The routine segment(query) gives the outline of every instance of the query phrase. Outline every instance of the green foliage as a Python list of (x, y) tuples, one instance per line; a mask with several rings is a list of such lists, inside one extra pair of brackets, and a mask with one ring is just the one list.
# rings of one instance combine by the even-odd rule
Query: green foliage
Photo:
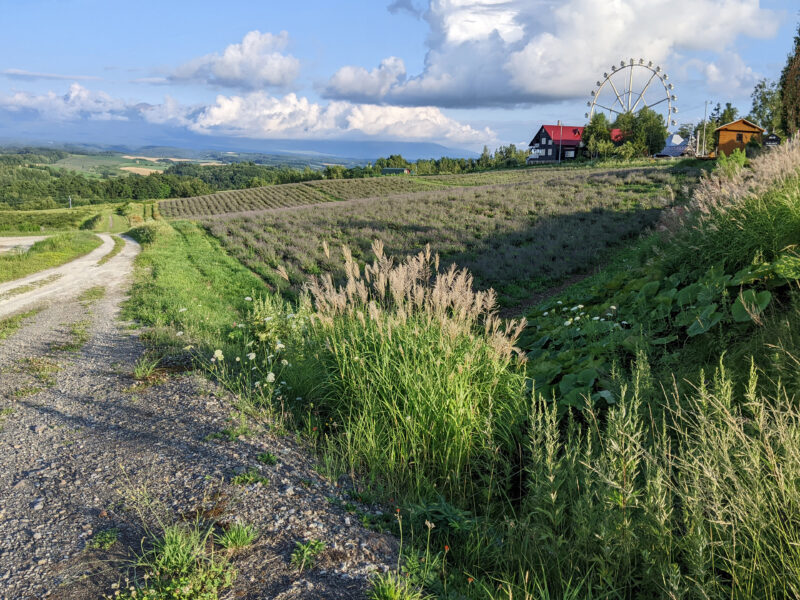
[(95, 534), (87, 544), (87, 548), (92, 549), (108, 550), (115, 544), (118, 538), (119, 532), (118, 528), (109, 528), (107, 529), (102, 529)]
[(235, 523), (229, 526), (221, 533), (215, 536), (215, 542), (225, 549), (231, 551), (237, 551), (249, 547), (254, 542), (258, 535), (257, 530), (251, 525)]
[(261, 474), (256, 467), (252, 467), (231, 478), (231, 483), (234, 485), (248, 485), (261, 484), (265, 486), (269, 484), (269, 479)]
[(291, 565), (298, 569), (301, 574), (305, 568), (313, 568), (316, 558), (326, 547), (325, 542), (313, 539), (306, 542), (296, 542), (295, 548), (291, 555), (290, 561)]
[(195, 523), (170, 525), (164, 528), (162, 534), (150, 540), (151, 548), (138, 557), (136, 564), (138, 571), (143, 571), (138, 583), (113, 598), (157, 600), (217, 600), (221, 592), (231, 586), (237, 573), (224, 557), (214, 551), (211, 541), (214, 528)]
[(737, 148), (727, 157), (724, 152), (721, 152), (717, 160), (715, 170), (728, 178), (731, 178), (738, 174), (747, 164), (747, 155), (742, 149)]
[(794, 39), (794, 46), (787, 59), (787, 63), (782, 71), (779, 83), (781, 106), (780, 117), (781, 129), (788, 135), (794, 135), (800, 128), (800, 24)]
[(750, 113), (746, 119), (759, 125), (771, 133), (783, 133), (780, 122), (781, 116), (781, 101), (780, 90), (778, 86), (778, 82), (772, 81), (763, 78), (757, 82), (751, 95), (752, 105)]
[(267, 452), (263, 453), (259, 453), (256, 458), (260, 463), (271, 466), (277, 465), (278, 459), (274, 454)]
[(366, 597), (370, 600), (425, 600), (426, 596), (421, 591), (399, 575), (395, 573), (390, 572), (376, 575), (370, 582), (370, 586)]

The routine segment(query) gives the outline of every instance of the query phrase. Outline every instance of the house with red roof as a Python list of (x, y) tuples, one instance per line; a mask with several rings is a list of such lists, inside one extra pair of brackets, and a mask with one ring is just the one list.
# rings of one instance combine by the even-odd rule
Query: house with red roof
[(527, 159), (527, 164), (533, 164), (551, 162), (557, 162), (561, 160), (573, 160), (580, 154), (580, 150), (583, 146), (582, 137), (584, 126), (558, 125), (543, 125), (534, 136), (529, 145), (530, 153)]

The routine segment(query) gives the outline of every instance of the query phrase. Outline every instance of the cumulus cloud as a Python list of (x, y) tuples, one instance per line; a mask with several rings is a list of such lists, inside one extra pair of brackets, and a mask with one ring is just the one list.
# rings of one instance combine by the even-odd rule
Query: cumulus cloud
[(171, 82), (200, 82), (215, 86), (238, 88), (252, 90), (268, 87), (280, 88), (289, 86), (297, 76), (300, 66), (299, 60), (293, 56), (284, 53), (289, 41), (288, 32), (282, 31), (276, 35), (269, 33), (262, 33), (256, 30), (246, 34), (241, 43), (229, 45), (222, 54), (213, 53), (190, 61), (179, 67), (166, 79)]
[(293, 138), (302, 139), (331, 139), (336, 138), (417, 141), (433, 141), (466, 144), (494, 143), (498, 136), (488, 128), (478, 129), (446, 116), (436, 107), (403, 107), (353, 103), (345, 101), (318, 103), (292, 93), (279, 97), (260, 91), (237, 95), (220, 95), (209, 105), (185, 105), (168, 95), (161, 104), (130, 104), (102, 92), (89, 90), (74, 82), (66, 94), (47, 93), (38, 95), (27, 92), (18, 92), (10, 96), (0, 96), (0, 109), (12, 111), (36, 111), (44, 119), (58, 121), (142, 119), (149, 123), (185, 128), (196, 133), (263, 139)]
[(716, 60), (709, 62), (693, 59), (687, 62), (688, 70), (694, 69), (700, 73), (710, 91), (725, 95), (729, 97), (749, 94), (760, 77), (752, 68), (748, 66), (736, 52), (724, 52)]
[(73, 83), (66, 94), (57, 94), (51, 91), (40, 95), (20, 91), (8, 96), (0, 97), (0, 107), (12, 111), (32, 110), (38, 112), (42, 117), (52, 120), (73, 120), (84, 118), (95, 120), (128, 120), (126, 103), (119, 99), (114, 98), (107, 93), (91, 91), (77, 83)]
[(341, 68), (329, 81), (326, 91), (327, 95), (335, 97), (345, 97), (354, 101), (361, 101), (384, 97), (394, 85), (401, 83), (405, 79), (406, 73), (405, 65), (401, 58), (390, 57), (383, 60), (378, 67), (370, 71), (362, 67), (348, 66)]
[[(362, 67), (344, 67), (333, 76), (325, 88), (325, 96), (333, 99), (412, 106), (433, 105), (450, 107), (506, 106), (563, 100), (586, 96), (599, 75), (621, 59), (642, 57), (661, 63), (666, 67), (677, 66), (679, 53), (689, 51), (706, 51), (714, 57), (705, 66), (713, 71), (713, 65), (721, 68), (720, 60), (729, 60), (735, 40), (741, 36), (770, 37), (778, 27), (778, 13), (760, 7), (758, 0), (616, 0), (612, 3), (588, 0), (431, 0), (423, 17), (430, 27), (424, 71), (412, 77), (398, 71), (390, 86), (374, 84), (383, 67), (369, 71)], [(405, 2), (395, 2), (389, 8), (402, 8)]]
[(486, 140), (496, 140), (495, 134), (490, 129), (478, 130), (447, 117), (436, 107), (404, 107), (361, 104), (339, 101), (321, 104), (290, 93), (280, 98), (261, 92), (254, 92), (243, 96), (218, 96), (215, 103), (199, 113), (189, 128), (199, 133), (230, 135), (257, 138), (305, 138), (374, 137), (383, 139), (422, 140), (445, 140), (452, 143), (479, 143)]
[(96, 76), (78, 75), (66, 75), (47, 73), (36, 72), (19, 69), (6, 69), (1, 72), (7, 78), (23, 80), (59, 80), (80, 81), (101, 80), (101, 78)]

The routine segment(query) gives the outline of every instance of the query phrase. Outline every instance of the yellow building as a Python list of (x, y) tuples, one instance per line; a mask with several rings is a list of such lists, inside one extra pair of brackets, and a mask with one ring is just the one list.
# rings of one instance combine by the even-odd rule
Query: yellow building
[(724, 153), (727, 157), (736, 149), (738, 148), (744, 151), (747, 144), (754, 136), (760, 145), (762, 141), (762, 135), (765, 130), (757, 125), (745, 119), (739, 119), (730, 123), (724, 125), (716, 129), (714, 133), (719, 135), (716, 155)]

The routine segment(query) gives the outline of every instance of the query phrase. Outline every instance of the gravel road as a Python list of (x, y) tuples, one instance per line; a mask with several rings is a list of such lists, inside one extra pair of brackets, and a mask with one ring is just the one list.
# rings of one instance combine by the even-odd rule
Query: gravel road
[[(202, 515), (221, 526), (237, 521), (254, 525), (260, 533), (253, 546), (233, 558), (238, 575), (232, 589), (224, 591), (223, 599), (363, 598), (370, 574), (397, 566), (397, 540), (363, 528), (355, 515), (340, 506), (350, 500), (340, 487), (318, 474), (309, 455), (290, 439), (276, 435), (254, 416), (247, 421), (252, 433), (230, 441), (212, 438), (231, 424), (234, 412), (230, 398), (206, 379), (191, 373), (166, 373), (149, 383), (137, 382), (131, 374), (144, 349), (136, 331), (118, 320), (138, 246), (129, 239), (123, 251), (100, 268), (96, 264), (112, 241), (104, 235), (104, 246), (86, 257), (62, 267), (57, 281), (11, 299), (17, 310), (34, 302), (44, 303), (42, 311), (24, 320), (19, 330), (0, 344), (0, 599), (77, 599), (102, 598), (127, 576), (148, 532), (163, 523)], [(315, 539), (327, 543), (314, 567), (298, 573), (289, 560), (296, 543)], [(118, 539), (108, 550), (91, 549), (91, 541), (99, 532), (116, 528)], [(233, 475), (255, 468), (270, 482), (234, 486)], [(78, 291), (96, 285), (105, 286), (105, 296), (93, 301), (79, 301)], [(264, 452), (276, 456), (276, 465), (261, 464), (256, 458)], [(353, 502), (363, 513), (376, 513), (378, 509)]]

